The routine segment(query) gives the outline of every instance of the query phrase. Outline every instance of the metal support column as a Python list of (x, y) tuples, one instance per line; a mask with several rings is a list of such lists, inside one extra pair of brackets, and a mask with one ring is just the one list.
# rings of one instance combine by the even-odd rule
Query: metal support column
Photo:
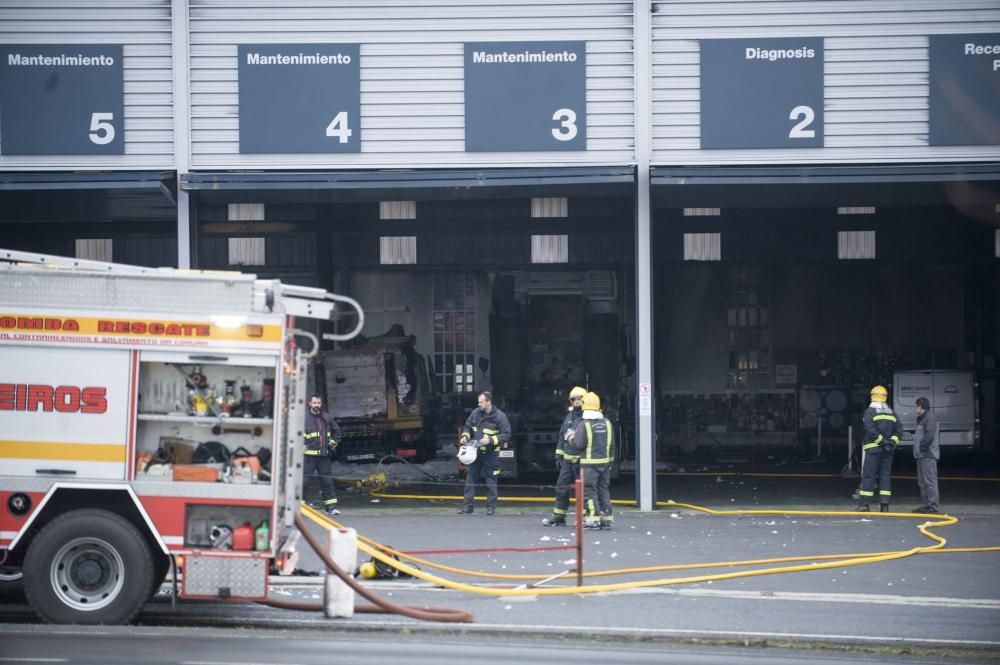
[(190, 171), (190, 112), (189, 19), (188, 0), (171, 0), (173, 90), (173, 124), (174, 152), (178, 181), (177, 204), (177, 268), (190, 269), (192, 252), (190, 229), (190, 202), (188, 192), (181, 188), (181, 177)]
[(652, 342), (653, 336), (652, 301), (653, 275), (651, 258), (652, 248), (650, 182), (651, 140), (652, 36), (651, 32), (652, 11), (651, 0), (636, 0), (634, 4), (634, 69), (636, 185), (635, 189), (636, 323), (636, 371), (638, 382), (636, 389), (636, 493), (638, 508), (643, 511), (654, 510), (656, 502), (654, 388)]

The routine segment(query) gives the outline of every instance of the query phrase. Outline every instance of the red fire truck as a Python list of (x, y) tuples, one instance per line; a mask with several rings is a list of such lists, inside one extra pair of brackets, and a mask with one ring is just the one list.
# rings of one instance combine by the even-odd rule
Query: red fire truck
[(46, 622), (114, 625), (130, 621), (173, 569), (180, 599), (266, 599), (269, 574), (294, 568), (297, 533), (291, 524), (301, 496), (301, 437), (304, 420), (307, 361), (316, 350), (316, 337), (295, 327), (296, 317), (331, 320), (349, 307), (356, 310), (357, 324), (351, 333), (326, 336), (346, 340), (360, 332), (364, 317), (356, 301), (318, 289), (294, 286), (238, 273), (145, 268), (0, 250), (0, 585), (21, 585), (31, 606)]

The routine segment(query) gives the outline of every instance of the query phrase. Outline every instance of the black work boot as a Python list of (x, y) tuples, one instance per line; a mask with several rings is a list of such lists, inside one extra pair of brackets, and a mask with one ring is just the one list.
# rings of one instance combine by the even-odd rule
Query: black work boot
[(566, 526), (566, 520), (564, 516), (558, 515), (554, 515), (548, 518), (544, 518), (542, 521), (543, 526), (549, 527), (560, 526)]
[(854, 510), (854, 512), (870, 512), (869, 505), (866, 503), (860, 503)]
[(472, 514), (473, 512), (473, 508), (471, 507), (467, 507), (463, 506), (462, 508), (458, 510), (458, 514)]
[(889, 508), (889, 504), (885, 503), (881, 503), (880, 506), (880, 512), (885, 513), (886, 513), (890, 512)]

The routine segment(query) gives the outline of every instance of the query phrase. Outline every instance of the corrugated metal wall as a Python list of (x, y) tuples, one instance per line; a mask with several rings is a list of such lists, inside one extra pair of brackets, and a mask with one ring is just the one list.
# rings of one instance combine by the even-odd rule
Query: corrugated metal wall
[[(630, 163), (634, 159), (633, 132), (632, 2), (609, 0), (517, 0), (507, 3), (488, 0), (318, 0), (190, 0), (191, 59), (192, 168), (372, 168)], [(532, 40), (585, 40), (587, 44), (587, 152), (464, 153), (463, 43), (481, 41), (527, 41)], [(360, 43), (362, 137), (361, 154), (317, 155), (239, 155), (238, 130), (237, 44), (316, 43)]]
[[(928, 146), (929, 34), (1000, 33), (1000, 4), (995, 0), (705, 0), (689, 1), (654, 2), (653, 27), (653, 164), (785, 163), (992, 160), (1000, 159), (1000, 147), (956, 146)], [(805, 149), (737, 150), (699, 150), (699, 39), (808, 36), (825, 37), (825, 148)]]
[(0, 44), (123, 44), (125, 154), (101, 156), (0, 156), (0, 170), (111, 169), (169, 169), (174, 167), (173, 144), (171, 10), (170, 0), (105, 0), (89, 2), (78, 0), (0, 0)]

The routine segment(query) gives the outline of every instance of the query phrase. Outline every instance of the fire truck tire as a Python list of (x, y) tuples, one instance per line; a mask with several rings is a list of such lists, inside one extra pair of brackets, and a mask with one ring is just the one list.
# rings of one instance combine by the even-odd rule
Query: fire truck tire
[(24, 587), (29, 604), (44, 621), (52, 623), (95, 624), (125, 624), (135, 616), (150, 596), (155, 569), (151, 552), (145, 540), (133, 525), (119, 515), (97, 509), (82, 509), (59, 516), (43, 528), (32, 542), (26, 554), (24, 569)]

